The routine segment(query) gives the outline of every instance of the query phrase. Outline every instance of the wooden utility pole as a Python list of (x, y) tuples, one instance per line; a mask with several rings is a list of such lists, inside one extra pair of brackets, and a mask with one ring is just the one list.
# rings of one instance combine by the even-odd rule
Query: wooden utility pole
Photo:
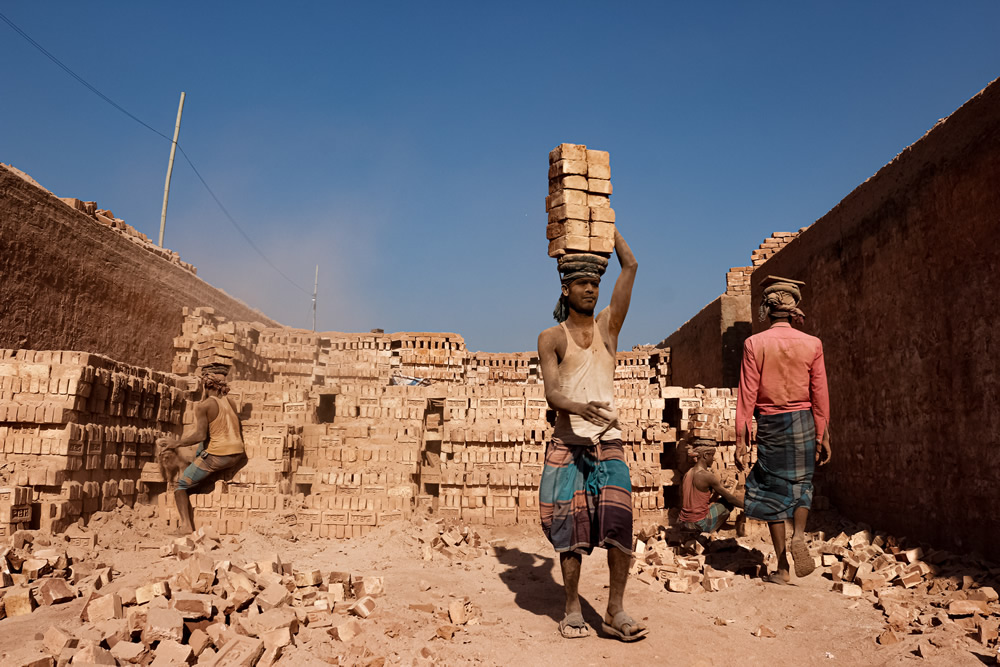
[(159, 234), (159, 246), (163, 248), (164, 232), (168, 203), (170, 184), (177, 143), (181, 122), (182, 113), (185, 99), (185, 93), (181, 92), (179, 105), (173, 139), (171, 146), (165, 185)]
[(316, 330), (316, 315), (317, 301), (318, 279), (318, 265), (316, 265), (315, 277), (314, 284), (314, 290), (312, 299), (313, 313), (313, 324), (312, 329), (314, 333)]

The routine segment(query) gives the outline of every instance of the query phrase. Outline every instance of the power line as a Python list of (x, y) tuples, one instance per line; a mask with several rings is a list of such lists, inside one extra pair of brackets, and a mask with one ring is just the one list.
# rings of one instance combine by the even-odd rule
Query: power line
[[(0, 18), (22, 37), (68, 74), (89, 90), (113, 107), (147, 129), (169, 142), (172, 140), (122, 107), (84, 79), (38, 43), (0, 11)], [(291, 279), (274, 264), (257, 246), (229, 212), (198, 170), (179, 142), (176, 146), (199, 180), (211, 196), (227, 219), (258, 255), (277, 273), (298, 290), (306, 294), (312, 294)]]

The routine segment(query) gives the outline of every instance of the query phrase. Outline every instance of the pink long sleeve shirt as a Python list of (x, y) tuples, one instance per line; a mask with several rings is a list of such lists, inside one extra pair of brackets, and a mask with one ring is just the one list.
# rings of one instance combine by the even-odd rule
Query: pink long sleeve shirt
[(736, 414), (737, 435), (748, 433), (755, 409), (763, 416), (810, 409), (814, 416), (817, 440), (821, 441), (829, 420), (829, 398), (822, 344), (819, 339), (795, 329), (788, 322), (775, 322), (766, 330), (750, 337), (745, 341), (739, 386), (739, 393)]

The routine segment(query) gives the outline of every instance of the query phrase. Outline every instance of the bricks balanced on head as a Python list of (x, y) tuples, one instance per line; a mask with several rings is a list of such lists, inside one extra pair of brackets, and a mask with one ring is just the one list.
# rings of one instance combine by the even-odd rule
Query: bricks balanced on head
[(583, 145), (562, 143), (549, 153), (549, 194), (546, 198), (548, 251), (549, 256), (558, 258), (577, 253), (588, 253), (608, 258), (614, 249), (615, 237), (615, 212), (610, 206), (611, 185), (609, 153), (605, 151), (589, 150)]

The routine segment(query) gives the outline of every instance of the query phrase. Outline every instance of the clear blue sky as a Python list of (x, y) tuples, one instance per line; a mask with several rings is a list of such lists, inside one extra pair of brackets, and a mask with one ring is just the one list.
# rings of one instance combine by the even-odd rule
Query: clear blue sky
[[(315, 264), (320, 264), (319, 328), (326, 331), (421, 330), (460, 332), (472, 350), (532, 350), (558, 296), (557, 274), (544, 240), (547, 151), (564, 141), (610, 151), (618, 227), (634, 247), (641, 266), (620, 347), (659, 342), (724, 290), (726, 269), (749, 264), (749, 254), (769, 233), (805, 227), (1000, 74), (1000, 1), (975, 2), (699, 3), (473, 3), (195, 2), (5, 3), (0, 11), (96, 88), (165, 135), (172, 134), (180, 91), (187, 93), (180, 143), (238, 222), (281, 270), (310, 292)], [(23, 169), (56, 194), (93, 200), (156, 239), (169, 143), (108, 106), (0, 22), (5, 67), (0, 104), (0, 160)], [(185, 162), (175, 166), (165, 244), (197, 266), (201, 277), (289, 326), (310, 326), (311, 299), (265, 265), (226, 220)], [(608, 271), (600, 306), (606, 305), (616, 271)]]

